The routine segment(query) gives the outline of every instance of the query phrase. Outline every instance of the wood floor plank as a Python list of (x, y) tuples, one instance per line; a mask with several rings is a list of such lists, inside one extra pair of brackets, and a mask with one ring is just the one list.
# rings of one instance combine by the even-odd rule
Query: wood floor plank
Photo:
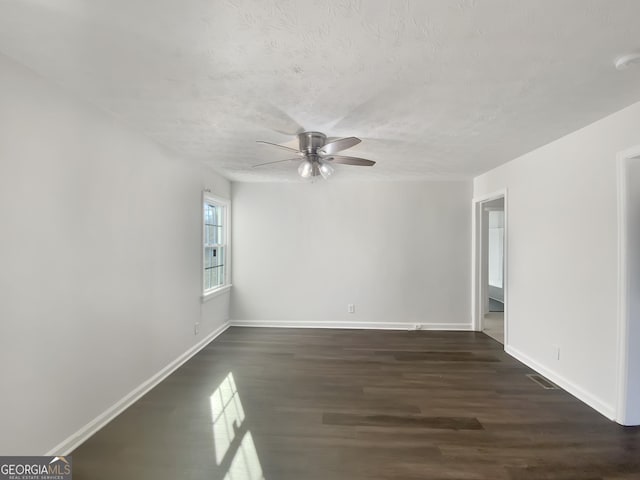
[(322, 419), (322, 423), (326, 425), (372, 426), (395, 428), (401, 428), (405, 427), (416, 428), (461, 430), (482, 430), (483, 428), (479, 421), (475, 418), (471, 417), (442, 417), (407, 415), (403, 416), (393, 415), (368, 415), (341, 413), (324, 413)]
[(75, 480), (131, 479), (284, 480), (409, 480), (421, 479), (516, 480), (640, 480), (640, 429), (617, 426), (562, 390), (545, 390), (526, 377), (532, 371), (503, 352), (500, 345), (482, 333), (466, 332), (389, 331), (231, 328), (72, 453)]

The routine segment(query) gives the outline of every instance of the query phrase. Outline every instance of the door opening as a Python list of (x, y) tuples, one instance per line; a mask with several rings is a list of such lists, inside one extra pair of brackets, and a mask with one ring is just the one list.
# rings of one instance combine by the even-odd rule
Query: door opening
[(618, 155), (618, 235), (619, 239), (618, 260), (619, 281), (618, 286), (618, 380), (616, 414), (616, 421), (623, 425), (640, 425), (640, 350), (638, 346), (640, 342), (640, 290), (640, 251), (637, 247), (640, 243), (640, 146)]
[(505, 191), (483, 198), (474, 200), (474, 218), (475, 222), (474, 231), (474, 325), (476, 330), (481, 331), (504, 345), (506, 337), (506, 225)]

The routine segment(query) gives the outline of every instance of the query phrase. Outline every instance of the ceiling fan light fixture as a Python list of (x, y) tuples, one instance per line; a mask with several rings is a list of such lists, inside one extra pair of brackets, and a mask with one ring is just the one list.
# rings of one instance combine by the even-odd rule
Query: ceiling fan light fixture
[(334, 168), (326, 161), (322, 159), (320, 159), (318, 163), (319, 163), (319, 172), (325, 180), (334, 173)]
[(313, 174), (313, 165), (311, 161), (307, 159), (305, 159), (300, 165), (298, 169), (298, 171), (299, 175), (303, 178), (310, 178)]

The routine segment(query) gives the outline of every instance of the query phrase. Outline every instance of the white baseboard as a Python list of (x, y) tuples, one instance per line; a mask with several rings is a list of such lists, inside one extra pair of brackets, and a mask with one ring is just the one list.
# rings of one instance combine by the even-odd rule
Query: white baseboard
[(550, 380), (595, 410), (610, 420), (615, 420), (615, 411), (614, 407), (608, 404), (589, 392), (580, 387), (557, 373), (543, 366), (524, 353), (510, 346), (506, 346), (504, 351), (534, 370)]
[(45, 456), (63, 455), (68, 455), (85, 441), (162, 381), (197, 353), (214, 339), (222, 333), (230, 326), (229, 322), (226, 322), (199, 342), (170, 363), (161, 370), (137, 387), (113, 405), (77, 431), (47, 452)]
[[(359, 322), (329, 321), (277, 320), (231, 320), (229, 325), (240, 327), (260, 327), (283, 328), (315, 328), (338, 329), (362, 329), (385, 330), (445, 330), (468, 331), (473, 330), (471, 323), (430, 323), (408, 322)], [(421, 327), (416, 329), (416, 324)]]

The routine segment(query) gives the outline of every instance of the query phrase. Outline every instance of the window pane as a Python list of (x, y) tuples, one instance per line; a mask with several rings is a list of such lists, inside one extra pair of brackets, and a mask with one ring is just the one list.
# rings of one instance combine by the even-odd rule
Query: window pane
[(217, 266), (205, 270), (205, 290), (211, 289), (224, 284), (225, 270), (225, 266)]
[(205, 252), (204, 265), (205, 269), (212, 268), (214, 265), (214, 260), (217, 254), (215, 248), (211, 247), (205, 247)]
[(210, 290), (225, 284), (226, 271), (225, 260), (225, 249), (222, 243), (225, 241), (224, 222), (224, 217), (225, 207), (205, 202), (204, 207), (204, 260), (203, 264), (204, 272), (204, 290)]
[(205, 204), (205, 225), (222, 225), (222, 208), (214, 205), (209, 204)]
[(223, 243), (222, 226), (209, 225), (205, 225), (205, 244), (219, 244)]
[(214, 269), (208, 269), (206, 270), (205, 271), (205, 290), (209, 290), (209, 289), (213, 288), (214, 284), (213, 279)]
[(204, 215), (205, 215), (204, 221), (205, 219), (205, 224), (213, 224), (214, 222), (215, 211), (216, 207), (212, 205), (208, 204), (205, 204), (205, 211)]
[(206, 290), (225, 284), (225, 268), (224, 247), (205, 247), (205, 257), (204, 261), (205, 275), (205, 283), (204, 288)]
[(216, 244), (215, 237), (215, 231), (218, 227), (213, 226), (209, 225), (205, 225), (205, 244)]
[(223, 212), (221, 207), (209, 204), (205, 204), (205, 213), (204, 222), (205, 226), (204, 231), (204, 237), (205, 244), (219, 244), (223, 242), (223, 226), (222, 221), (223, 219), (222, 214)]
[(503, 263), (504, 255), (504, 211), (489, 211), (489, 227), (488, 250), (488, 282), (491, 287), (503, 288), (503, 273), (504, 267)]
[(220, 207), (210, 205), (211, 211), (211, 220), (210, 224), (214, 225), (218, 223), (218, 219)]
[(223, 266), (225, 263), (225, 249), (224, 247), (220, 247), (216, 250), (218, 250), (217, 255), (217, 261), (216, 265), (219, 266)]

